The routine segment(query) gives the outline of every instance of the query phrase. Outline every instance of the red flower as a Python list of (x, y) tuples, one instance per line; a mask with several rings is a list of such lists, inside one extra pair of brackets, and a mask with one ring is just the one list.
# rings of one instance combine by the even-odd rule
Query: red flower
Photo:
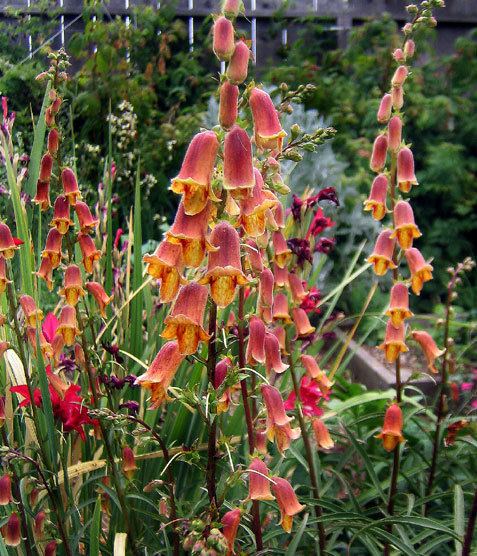
[(309, 290), (305, 298), (301, 301), (300, 307), (305, 310), (308, 314), (312, 312), (319, 314), (321, 311), (317, 306), (317, 305), (321, 298), (321, 292), (317, 288), (313, 286)]
[(340, 206), (339, 200), (337, 196), (336, 191), (334, 187), (328, 187), (321, 190), (314, 196), (310, 197), (305, 200), (307, 207), (313, 207), (317, 203), (324, 200), (328, 201), (332, 203), (336, 206)]
[(316, 236), (323, 232), (327, 228), (334, 226), (335, 222), (331, 220), (331, 218), (324, 216), (323, 210), (319, 206), (316, 211), (305, 238), (308, 240), (311, 235)]
[[(300, 384), (300, 398), (302, 405), (303, 414), (307, 416), (320, 416), (323, 414), (323, 410), (318, 405), (321, 399), (325, 398), (318, 385), (312, 378), (305, 375), (302, 378)], [(287, 411), (293, 410), (295, 407), (296, 396), (294, 391), (292, 391), (283, 405)]]
[[(81, 386), (73, 384), (68, 385), (51, 372), (49, 365), (46, 369), (49, 381), (49, 389), (54, 417), (62, 423), (64, 432), (70, 432), (74, 430), (78, 433), (83, 441), (85, 440), (85, 433), (83, 427), (85, 425), (93, 424), (93, 420), (88, 415), (88, 410), (84, 403), (83, 398), (78, 395), (81, 390)], [(10, 388), (11, 392), (21, 395), (24, 399), (19, 405), (23, 407), (31, 404), (31, 400), (27, 385), (18, 385)], [(42, 407), (42, 397), (40, 389), (36, 388), (33, 393), (34, 403), (37, 407)]]

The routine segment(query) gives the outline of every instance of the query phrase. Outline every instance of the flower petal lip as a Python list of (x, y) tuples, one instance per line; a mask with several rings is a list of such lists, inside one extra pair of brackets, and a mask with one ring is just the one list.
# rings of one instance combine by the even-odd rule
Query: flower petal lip
[(390, 317), (390, 321), (395, 328), (399, 328), (405, 319), (411, 318), (413, 314), (409, 309), (409, 294), (408, 287), (402, 282), (398, 282), (391, 287), (390, 298), (390, 302), (389, 307), (386, 312), (386, 315)]
[(50, 226), (55, 227), (61, 235), (65, 235), (68, 231), (73, 222), (70, 218), (70, 205), (68, 199), (63, 195), (59, 195), (56, 199), (54, 205), (54, 212), (52, 221), (50, 222)]
[(286, 134), (281, 125), (277, 111), (269, 94), (256, 87), (251, 90), (249, 100), (249, 104), (252, 114), (254, 125), (254, 130), (255, 142), (258, 148), (271, 150), (275, 152), (281, 152), (284, 138)]
[(375, 220), (382, 220), (386, 214), (387, 210), (386, 204), (388, 184), (388, 180), (386, 174), (378, 174), (373, 181), (368, 199), (364, 203), (364, 211), (372, 211), (372, 215)]
[(219, 145), (216, 134), (212, 131), (205, 131), (195, 135), (188, 147), (186, 154), (179, 173), (172, 181), (170, 189), (174, 192), (182, 195), (183, 208), (186, 214), (191, 216), (200, 213), (205, 207), (210, 198), (216, 199), (211, 189), (210, 183)]
[(416, 247), (412, 247), (405, 251), (405, 255), (411, 275), (411, 290), (417, 295), (419, 296), (425, 282), (432, 280), (433, 276), (432, 274), (433, 268), (430, 264), (426, 262), (420, 251)]
[(195, 282), (191, 282), (181, 287), (177, 297), (170, 313), (164, 320), (165, 327), (161, 335), (164, 338), (168, 340), (176, 339), (178, 344), (179, 350), (183, 355), (190, 355), (196, 352), (200, 341), (209, 341), (210, 335), (203, 329), (203, 319), (208, 296), (207, 288)]
[(250, 55), (250, 50), (244, 41), (241, 40), (236, 42), (234, 51), (229, 62), (226, 74), (227, 78), (234, 84), (238, 85), (244, 82), (247, 77), (248, 71), (248, 66)]
[(390, 269), (395, 269), (396, 265), (393, 261), (393, 257), (396, 240), (392, 236), (392, 231), (385, 228), (379, 235), (376, 241), (372, 254), (367, 258), (367, 262), (373, 264), (375, 275), (382, 276)]
[(185, 355), (180, 353), (179, 347), (176, 341), (165, 342), (146, 372), (135, 380), (135, 384), (151, 390), (151, 409), (159, 407), (168, 397), (167, 391), (179, 366), (183, 362)]
[(252, 157), (252, 148), (250, 139), (246, 131), (238, 125), (234, 125), (230, 131), (226, 134), (224, 142), (223, 184), (224, 189), (230, 191), (233, 196), (238, 199), (249, 196), (255, 184), (255, 178)]
[(169, 303), (175, 298), (179, 290), (180, 284), (186, 284), (187, 282), (182, 273), (184, 268), (182, 249), (182, 245), (173, 243), (164, 240), (157, 248), (153, 255), (146, 254), (143, 258), (144, 263), (146, 263), (146, 272), (151, 276), (161, 282), (160, 289), (160, 298), (162, 303)]

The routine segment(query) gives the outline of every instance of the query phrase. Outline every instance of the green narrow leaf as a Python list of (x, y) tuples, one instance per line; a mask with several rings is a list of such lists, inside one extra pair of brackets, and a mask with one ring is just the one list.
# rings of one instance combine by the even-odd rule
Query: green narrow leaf
[[(140, 162), (139, 160), (136, 175), (134, 211), (133, 232), (134, 243), (133, 248), (133, 277), (132, 279), (133, 291), (137, 291), (140, 287), (142, 283), (142, 252), (141, 248), (142, 244), (141, 209), (140, 172)], [(143, 347), (142, 336), (143, 291), (141, 291), (132, 299), (130, 316), (131, 320), (130, 327), (130, 353), (137, 357), (141, 356)]]
[(30, 197), (34, 196), (36, 189), (36, 184), (38, 179), (46, 131), (45, 114), (46, 109), (49, 103), (49, 92), (52, 84), (48, 82), (45, 93), (40, 114), (34, 129), (34, 136), (28, 169), (28, 179), (25, 186), (25, 191)]
[(90, 528), (90, 541), (89, 556), (99, 556), (100, 552), (99, 549), (100, 539), (101, 511), (101, 501), (98, 495), (95, 505), (92, 521)]
[(0, 556), (8, 556), (8, 552), (5, 545), (2, 537), (0, 535)]
[[(458, 483), (454, 487), (454, 530), (457, 535), (461, 538), (463, 538), (465, 531), (465, 519), (464, 500), (464, 496), (462, 488)], [(462, 552), (462, 542), (456, 539), (455, 539), (454, 543), (455, 547), (455, 552), (456, 556), (460, 556)]]
[(108, 132), (108, 151), (107, 164), (105, 168), (107, 183), (106, 201), (107, 203), (107, 227), (105, 272), (106, 274), (105, 287), (107, 292), (111, 292), (113, 285), (113, 275), (112, 252), (112, 244), (113, 240), (112, 235), (112, 173), (112, 140), (111, 117), (111, 99), (109, 105)]
[(301, 539), (305, 531), (306, 526), (308, 521), (309, 514), (307, 512), (303, 518), (302, 522), (299, 528), (296, 532), (293, 539), (289, 545), (287, 550), (284, 556), (294, 556), (299, 545)]

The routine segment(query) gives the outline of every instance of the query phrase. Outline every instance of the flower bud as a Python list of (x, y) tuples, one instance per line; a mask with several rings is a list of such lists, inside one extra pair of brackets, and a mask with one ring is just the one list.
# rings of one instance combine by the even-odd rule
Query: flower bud
[(239, 88), (235, 85), (231, 84), (228, 80), (225, 80), (220, 87), (219, 114), (219, 124), (225, 129), (231, 128), (236, 122), (238, 114), (238, 104)]
[(224, 161), (223, 170), (224, 174), (223, 181), (224, 188), (230, 192), (234, 198), (239, 199), (249, 196), (255, 184), (255, 178), (252, 160), (252, 148), (250, 139), (246, 131), (238, 125), (234, 125), (230, 131), (226, 134), (224, 144)]
[(383, 440), (383, 448), (388, 452), (393, 451), (398, 445), (404, 441), (404, 438), (402, 434), (403, 420), (402, 412), (399, 406), (395, 402), (386, 410), (382, 432), (375, 437)]
[(398, 152), (401, 146), (402, 132), (402, 121), (400, 117), (396, 115), (397, 116), (393, 116), (389, 122), (388, 128), (389, 148), (394, 153)]
[(52, 128), (54, 129), (51, 129), (48, 135), (47, 144), (48, 152), (49, 152), (51, 156), (56, 157), (59, 147), (59, 141), (60, 139), (58, 130), (56, 128)]
[(392, 107), (392, 98), (390, 94), (387, 93), (383, 95), (381, 100), (377, 114), (377, 121), (382, 124), (386, 123), (389, 119), (391, 115)]
[(259, 458), (253, 458), (248, 469), (249, 483), (249, 494), (248, 498), (251, 500), (265, 501), (274, 499), (270, 489), (271, 482), (269, 478), (269, 471), (265, 463)]
[(416, 295), (420, 295), (424, 283), (428, 281), (432, 280), (432, 275), (433, 267), (426, 262), (420, 251), (416, 248), (412, 247), (405, 252), (406, 259), (408, 264), (411, 275), (411, 286), (412, 290)]
[(400, 48), (398, 48), (394, 50), (393, 55), (394, 60), (398, 62), (401, 62), (405, 60), (405, 57), (402, 49)]
[(226, 17), (233, 18), (237, 17), (238, 13), (243, 6), (242, 0), (224, 0), (222, 7), (222, 12)]
[(281, 152), (282, 148), (283, 140), (286, 134), (281, 125), (277, 111), (270, 96), (264, 91), (255, 87), (252, 89), (249, 100), (249, 104), (252, 112), (254, 127), (255, 142), (258, 148), (271, 150), (277, 152)]
[(263, 265), (262, 254), (260, 249), (257, 244), (255, 240), (251, 239), (247, 239), (245, 246), (245, 251), (247, 255), (245, 259), (247, 266), (253, 273), (259, 276), (264, 269)]
[(35, 515), (34, 520), (33, 529), (34, 535), (36, 540), (41, 540), (43, 536), (45, 520), (46, 520), (46, 515), (45, 511), (41, 510)]
[(124, 446), (122, 453), (122, 470), (124, 474), (128, 480), (132, 480), (135, 473), (138, 468), (136, 464), (133, 450), (128, 446)]
[(300, 504), (292, 487), (288, 481), (279, 477), (274, 477), (273, 479), (272, 490), (276, 498), (281, 514), (280, 524), (286, 533), (291, 533), (293, 522), (293, 516), (305, 509), (305, 506)]
[(227, 69), (227, 78), (234, 84), (240, 84), (244, 82), (247, 77), (248, 71), (248, 66), (250, 55), (250, 50), (244, 41), (240, 40), (236, 44)]
[(71, 206), (75, 206), (77, 200), (81, 198), (81, 194), (78, 187), (78, 183), (75, 174), (71, 168), (64, 168), (62, 172), (61, 177), (63, 189), (64, 194), (68, 199)]
[(415, 224), (413, 211), (411, 205), (405, 201), (399, 201), (394, 208), (394, 224), (395, 228), (390, 237), (396, 237), (400, 247), (404, 250), (411, 248), (413, 243), (413, 239), (420, 237), (422, 235), (418, 228)]
[(388, 363), (394, 363), (402, 352), (407, 352), (408, 349), (405, 343), (405, 327), (402, 323), (397, 329), (389, 320), (386, 326), (385, 339), (383, 343), (377, 347), (378, 349), (383, 350)]
[[(215, 368), (214, 381), (213, 385), (216, 390), (218, 389), (226, 378), (228, 373), (232, 366), (232, 362), (229, 357), (225, 357), (218, 363)], [(220, 414), (225, 412), (228, 410), (230, 402), (230, 388), (226, 388), (223, 392), (221, 396), (217, 400), (217, 413)]]
[(21, 544), (21, 527), (20, 520), (16, 512), (12, 512), (6, 524), (2, 526), (1, 531), (5, 545), (15, 547)]
[(391, 81), (393, 89), (395, 87), (401, 87), (404, 83), (408, 75), (408, 70), (407, 66), (403, 65), (400, 65), (396, 70), (393, 76)]
[(56, 228), (61, 235), (65, 235), (68, 231), (70, 226), (73, 225), (73, 221), (70, 218), (70, 205), (67, 197), (63, 195), (59, 195), (55, 201), (53, 218), (50, 225)]
[(373, 181), (368, 199), (364, 203), (364, 211), (371, 211), (374, 219), (378, 221), (383, 219), (386, 214), (387, 210), (386, 204), (388, 184), (388, 180), (386, 174), (379, 174)]
[(379, 234), (372, 253), (366, 261), (374, 265), (374, 271), (376, 275), (381, 276), (385, 275), (388, 269), (395, 269), (396, 265), (393, 261), (393, 257), (396, 240), (392, 236), (392, 230), (384, 230)]
[(56, 556), (57, 550), (57, 546), (58, 544), (56, 540), (52, 540), (45, 546), (44, 551), (44, 556)]
[(412, 152), (409, 148), (405, 147), (399, 151), (397, 159), (397, 176), (398, 186), (401, 191), (407, 193), (410, 191), (412, 186), (418, 184), (418, 182), (414, 172), (414, 161)]
[(274, 285), (274, 276), (270, 269), (264, 268), (259, 280), (258, 303), (257, 312), (264, 322), (269, 323), (272, 321), (273, 291)]
[(438, 372), (435, 366), (435, 360), (441, 356), (445, 353), (445, 349), (440, 350), (437, 346), (434, 340), (428, 332), (416, 330), (412, 332), (412, 336), (415, 341), (419, 343), (426, 357), (429, 369), (433, 374)]
[(223, 16), (220, 16), (215, 22), (213, 28), (213, 50), (218, 59), (222, 61), (228, 61), (232, 55), (235, 49), (234, 34), (234, 29), (230, 20)]
[(370, 166), (371, 170), (378, 173), (382, 171), (386, 163), (388, 144), (388, 139), (385, 134), (381, 134), (376, 137), (373, 146), (372, 153), (370, 161)]
[(49, 182), (51, 178), (52, 171), (53, 159), (51, 155), (47, 151), (47, 153), (43, 155), (40, 165), (39, 178), (40, 181)]
[(402, 107), (404, 103), (404, 92), (403, 87), (393, 87), (391, 92), (393, 108), (397, 111), (399, 111)]
[(414, 315), (409, 309), (409, 294), (407, 286), (403, 282), (398, 282), (391, 287), (390, 298), (390, 302), (388, 310), (386, 311), (386, 315), (390, 317), (390, 321), (395, 328), (399, 328), (406, 319), (410, 318)]

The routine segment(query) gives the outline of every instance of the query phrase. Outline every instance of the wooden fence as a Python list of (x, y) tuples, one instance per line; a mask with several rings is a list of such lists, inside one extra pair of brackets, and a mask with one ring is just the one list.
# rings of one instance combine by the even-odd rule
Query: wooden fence
[[(292, 0), (284, 10), (283, 0), (244, 0), (247, 17), (240, 20), (239, 26), (251, 36), (255, 63), (259, 65), (266, 63), (276, 52), (279, 46), (291, 43), (295, 39), (300, 28), (300, 17), (314, 17), (322, 21), (332, 31), (336, 33), (338, 46), (345, 46), (348, 32), (353, 26), (361, 24), (366, 19), (388, 13), (400, 23), (406, 19), (405, 6), (408, 2), (404, 0)], [(129, 25), (134, 8), (146, 5), (159, 9), (166, 3), (174, 6), (178, 16), (187, 21), (189, 33), (190, 48), (194, 48), (195, 30), (198, 24), (211, 12), (218, 11), (220, 0), (110, 0), (101, 3), (104, 17), (120, 15)], [(439, 11), (439, 27), (437, 47), (441, 52), (450, 52), (455, 39), (477, 25), (477, 0), (446, 0), (446, 8)], [(55, 46), (65, 45), (72, 34), (82, 30), (83, 22), (81, 15), (83, 4), (82, 0), (52, 0), (51, 5), (56, 8), (58, 23), (57, 29), (49, 38)], [(0, 19), (9, 19), (9, 9), (32, 15), (38, 11), (36, 0), (0, 0)], [(269, 31), (271, 18), (280, 8), (285, 21), (280, 36), (272, 38)], [(30, 36), (25, 38), (31, 55), (35, 54)]]

